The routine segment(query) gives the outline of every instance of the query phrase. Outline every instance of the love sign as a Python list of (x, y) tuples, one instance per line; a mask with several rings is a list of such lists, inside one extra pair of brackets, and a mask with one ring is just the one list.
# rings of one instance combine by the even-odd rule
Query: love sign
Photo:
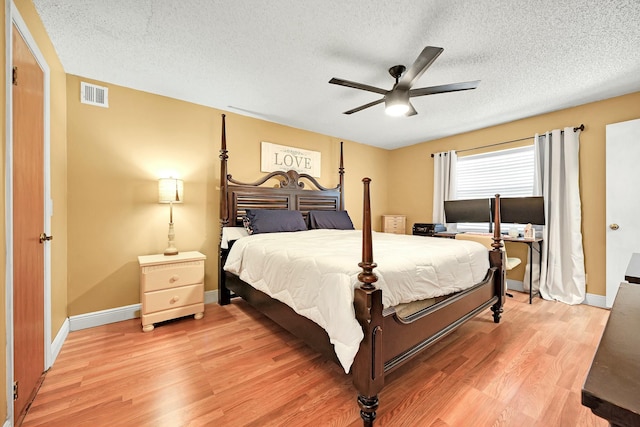
[(286, 171), (293, 170), (299, 173), (305, 173), (315, 177), (320, 177), (321, 165), (321, 153), (319, 152), (275, 144), (267, 142), (261, 142), (261, 172)]

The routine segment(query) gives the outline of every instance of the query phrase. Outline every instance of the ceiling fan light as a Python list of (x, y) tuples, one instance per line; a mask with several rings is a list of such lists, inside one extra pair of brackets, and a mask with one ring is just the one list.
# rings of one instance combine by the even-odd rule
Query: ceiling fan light
[(385, 113), (390, 116), (401, 116), (406, 114), (410, 110), (409, 103), (409, 96), (408, 91), (400, 90), (394, 90), (386, 95), (385, 100)]
[(385, 112), (387, 115), (391, 116), (395, 116), (395, 117), (404, 115), (409, 111), (409, 107), (407, 104), (399, 103), (394, 103), (396, 104), (386, 105)]

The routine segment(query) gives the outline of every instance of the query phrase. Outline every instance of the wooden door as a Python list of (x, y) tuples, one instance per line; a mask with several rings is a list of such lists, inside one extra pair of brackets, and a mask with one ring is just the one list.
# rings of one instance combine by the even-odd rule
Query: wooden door
[(14, 403), (14, 418), (19, 421), (36, 391), (44, 370), (44, 247), (39, 238), (44, 229), (44, 74), (17, 28), (13, 24), (13, 66), (15, 78), (13, 86), (13, 223), (13, 328), (14, 350), (14, 379), (18, 384), (18, 395)]
[(635, 193), (640, 186), (640, 173), (638, 169), (638, 159), (640, 159), (640, 119), (607, 125), (606, 130), (606, 261), (606, 307), (612, 307), (620, 282), (624, 281), (625, 272), (632, 253), (640, 251), (640, 242), (637, 238), (640, 234), (640, 222), (637, 217), (640, 209), (640, 202)]

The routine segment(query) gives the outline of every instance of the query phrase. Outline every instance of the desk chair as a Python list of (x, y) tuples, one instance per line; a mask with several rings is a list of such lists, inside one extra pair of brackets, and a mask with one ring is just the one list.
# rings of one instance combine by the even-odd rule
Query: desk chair
[[(474, 234), (458, 233), (454, 238), (461, 240), (469, 240), (478, 242), (482, 244), (489, 250), (493, 249), (492, 245), (493, 239), (491, 236)], [(514, 257), (509, 258), (506, 252), (506, 247), (503, 240), (502, 250), (506, 253), (505, 254), (506, 263), (505, 268), (507, 271), (511, 270), (516, 267), (522, 262), (520, 258)], [(512, 297), (514, 296), (512, 294), (506, 293), (507, 296)]]

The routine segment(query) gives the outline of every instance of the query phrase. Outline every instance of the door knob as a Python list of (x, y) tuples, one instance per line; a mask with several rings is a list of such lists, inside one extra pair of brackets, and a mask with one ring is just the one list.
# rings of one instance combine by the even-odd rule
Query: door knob
[(612, 223), (614, 224), (610, 224), (610, 229), (614, 230), (618, 230), (620, 228), (618, 224)]
[(40, 244), (41, 243), (43, 243), (45, 241), (51, 241), (53, 238), (53, 236), (47, 236), (46, 233), (41, 233), (39, 237)]

